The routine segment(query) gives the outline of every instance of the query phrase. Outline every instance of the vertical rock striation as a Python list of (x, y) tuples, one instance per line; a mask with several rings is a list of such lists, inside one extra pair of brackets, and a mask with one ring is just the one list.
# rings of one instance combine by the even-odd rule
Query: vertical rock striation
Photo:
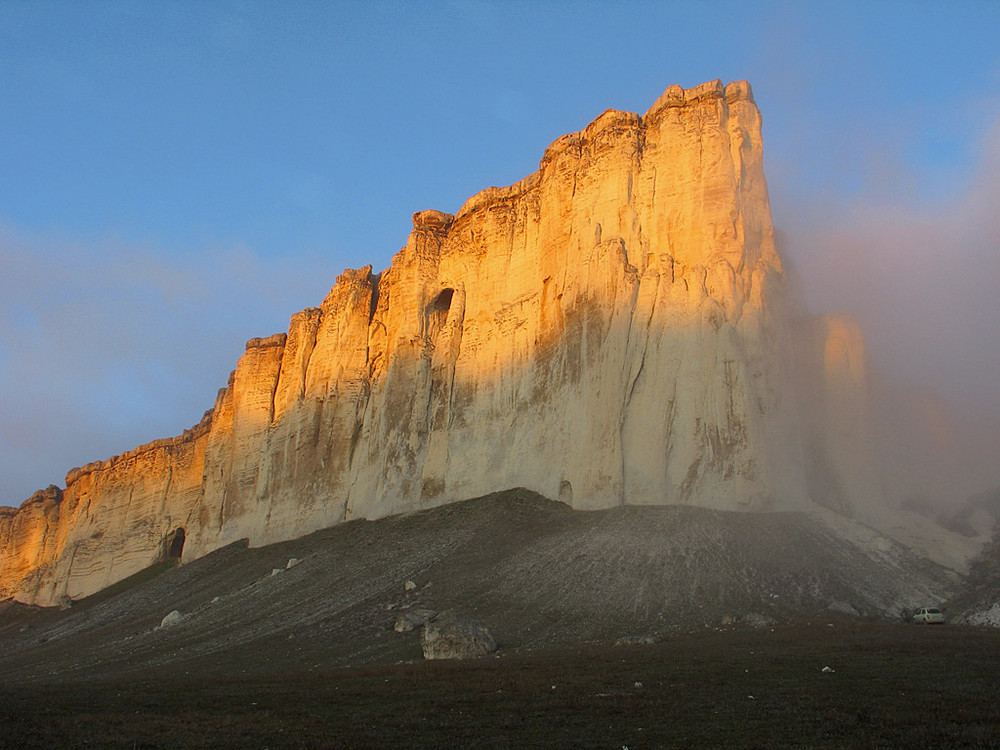
[(784, 297), (782, 266), (775, 249), (762, 159), (761, 121), (748, 84), (711, 82), (688, 90), (672, 85), (644, 115), (608, 110), (580, 132), (563, 136), (546, 149), (538, 171), (510, 187), (485, 189), (453, 215), (431, 210), (415, 213), (411, 237), (382, 274), (369, 267), (342, 274), (322, 305), (293, 315), (288, 333), (250, 341), (231, 378), (202, 422), (187, 433), (69, 473), (65, 488), (38, 492), (17, 511), (0, 511), (0, 594), (45, 604), (86, 595), (177, 551), (178, 530), (183, 528), (183, 559), (192, 559), (241, 537), (258, 544), (287, 539), (352, 518), (373, 518), (522, 486), (580, 508), (672, 503), (747, 510), (804, 509), (815, 501), (850, 514), (874, 491), (868, 477), (853, 470), (866, 451), (864, 351), (855, 330), (833, 319), (811, 320), (803, 336)]

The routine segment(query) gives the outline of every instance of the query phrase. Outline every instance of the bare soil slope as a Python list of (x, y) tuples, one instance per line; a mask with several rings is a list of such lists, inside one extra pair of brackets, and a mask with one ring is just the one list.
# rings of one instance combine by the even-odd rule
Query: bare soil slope
[(1000, 629), (1000, 529), (998, 529), (971, 564), (964, 588), (948, 604), (950, 613), (953, 618), (969, 624), (989, 626)]
[[(395, 633), (391, 627), (400, 610), (416, 607), (453, 611), (488, 625), (504, 652), (662, 637), (732, 623), (760, 623), (830, 610), (898, 619), (904, 608), (943, 601), (955, 585), (949, 573), (882, 538), (860, 533), (854, 541), (816, 517), (799, 514), (742, 514), (683, 507), (629, 507), (582, 513), (520, 489), (426, 511), (372, 522), (350, 522), (297, 540), (252, 550), (238, 543), (185, 566), (153, 568), (62, 611), (27, 608), (9, 602), (0, 604), (0, 679), (26, 682), (68, 681), (156, 674), (183, 676), (259, 674), (421, 659), (419, 632)], [(173, 626), (158, 627), (173, 609), (185, 616)]]

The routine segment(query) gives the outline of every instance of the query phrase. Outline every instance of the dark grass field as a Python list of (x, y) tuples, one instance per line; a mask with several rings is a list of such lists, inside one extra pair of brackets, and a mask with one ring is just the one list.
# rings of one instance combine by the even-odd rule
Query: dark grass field
[[(900, 621), (901, 609), (940, 601), (955, 586), (952, 575), (893, 547), (876, 550), (836, 534), (814, 518), (793, 514), (727, 514), (683, 507), (615, 509), (581, 514), (524, 491), (517, 490), (406, 516), (345, 524), (289, 542), (253, 549), (238, 543), (181, 566), (157, 565), (60, 611), (0, 602), (0, 748), (655, 748), (1000, 747), (1000, 632), (957, 625), (919, 626)], [(407, 608), (450, 610), (488, 625), (501, 646), (498, 656), (463, 662), (424, 662), (417, 631), (396, 633), (392, 623)], [(161, 629), (163, 616), (176, 608), (183, 621)], [(727, 622), (776, 623), (762, 628), (723, 626)], [(622, 639), (647, 645), (615, 646)]]
[(234, 657), (230, 674), (203, 676), (166, 673), (131, 679), (4, 685), (0, 689), (0, 747), (213, 748), (449, 748), (470, 747), (635, 748), (709, 747), (994, 748), (1000, 746), (1000, 632), (957, 626), (919, 626), (836, 616), (804, 620), (771, 628), (696, 632), (648, 645), (615, 646), (592, 644), (575, 648), (527, 650), (466, 662), (418, 662), (242, 677), (240, 659)]

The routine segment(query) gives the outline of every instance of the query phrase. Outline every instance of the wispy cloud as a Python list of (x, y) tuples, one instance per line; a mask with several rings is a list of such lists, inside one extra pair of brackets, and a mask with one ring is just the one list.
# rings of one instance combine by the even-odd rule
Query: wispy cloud
[(149, 246), (112, 238), (83, 242), (51, 236), (40, 237), (0, 226), (0, 392), (5, 393), (0, 408), (0, 504), (18, 504), (42, 483), (62, 484), (65, 472), (74, 466), (120, 453), (150, 440), (175, 434), (199, 420), (234, 366), (246, 339), (285, 330), (289, 316), (300, 308), (319, 303), (337, 272), (323, 258), (267, 259), (242, 246), (210, 248), (199, 254), (165, 256)]
[(926, 178), (900, 166), (896, 158), (871, 162), (857, 176), (862, 188), (848, 197), (840, 192), (782, 197), (781, 217), (790, 264), (802, 283), (804, 299), (814, 312), (848, 312), (860, 320), (877, 374), (890, 384), (931, 389), (945, 398), (959, 424), (960, 464), (986, 482), (1000, 481), (996, 458), (1000, 453), (1000, 351), (997, 341), (1000, 321), (1000, 151), (1000, 107), (993, 107), (976, 154), (976, 168), (945, 196), (929, 197), (926, 190), (913, 188)]
[(860, 318), (878, 366), (897, 380), (936, 387), (956, 405), (974, 406), (1000, 419), (1000, 347), (994, 342), (1000, 326), (1000, 216), (996, 208), (1000, 203), (1000, 116), (983, 137), (976, 172), (953, 194), (933, 201), (904, 188), (909, 178), (904, 173), (887, 174), (874, 164), (863, 177), (870, 187), (849, 198), (825, 202), (815, 197), (799, 199), (782, 213), (790, 258), (802, 277), (806, 300), (818, 311), (847, 311)]

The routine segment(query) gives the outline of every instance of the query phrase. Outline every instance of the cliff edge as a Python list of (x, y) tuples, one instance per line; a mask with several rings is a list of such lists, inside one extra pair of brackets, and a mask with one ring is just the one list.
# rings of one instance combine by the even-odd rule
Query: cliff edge
[(710, 82), (689, 90), (672, 85), (644, 115), (608, 109), (583, 130), (559, 138), (545, 150), (538, 171), (510, 187), (485, 189), (453, 213), (417, 211), (407, 243), (380, 275), (368, 267), (343, 272), (321, 306), (293, 314), (287, 333), (250, 341), (227, 385), (198, 426), (180, 435), (69, 472), (64, 490), (52, 487), (0, 516), (0, 595), (43, 605), (87, 595), (164, 558), (194, 559), (243, 537), (255, 545), (289, 539), (350, 519), (380, 517), (522, 487), (582, 510), (630, 505), (684, 504), (727, 510), (802, 510), (819, 503), (851, 516), (879, 499), (878, 482), (865, 469), (865, 364), (860, 338), (834, 319), (806, 319), (785, 300), (782, 264), (776, 252), (762, 161), (761, 119), (747, 82)]

